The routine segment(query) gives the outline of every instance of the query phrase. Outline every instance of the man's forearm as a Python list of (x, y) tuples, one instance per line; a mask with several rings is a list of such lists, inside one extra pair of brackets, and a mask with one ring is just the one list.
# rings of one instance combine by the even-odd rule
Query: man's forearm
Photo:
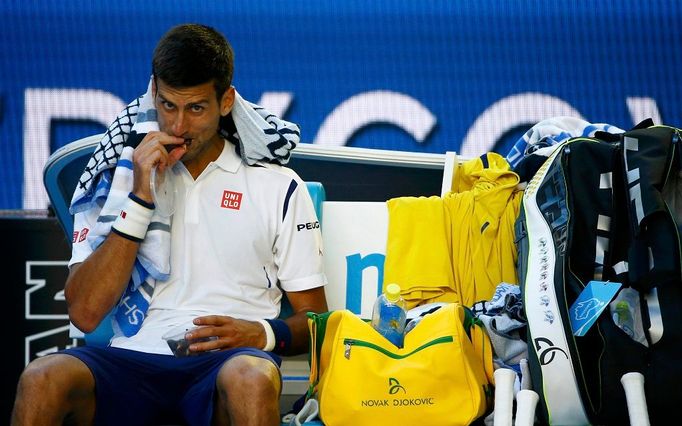
[(85, 332), (93, 331), (119, 299), (128, 284), (138, 249), (139, 243), (124, 238), (112, 232), (108, 235), (106, 239), (84, 262), (72, 266), (70, 273), (65, 286), (65, 294), (70, 318), (76, 327)]
[(287, 355), (294, 355), (307, 352), (309, 349), (309, 332), (307, 322), (307, 316), (305, 312), (299, 312), (286, 319), (285, 321), (291, 331), (292, 340)]
[(291, 333), (291, 343), (289, 348), (286, 352), (287, 355), (293, 355), (303, 353), (309, 351), (309, 334), (307, 318), (307, 312), (313, 312), (320, 313), (328, 310), (323, 286), (299, 292), (288, 292), (287, 296), (295, 313), (285, 320)]

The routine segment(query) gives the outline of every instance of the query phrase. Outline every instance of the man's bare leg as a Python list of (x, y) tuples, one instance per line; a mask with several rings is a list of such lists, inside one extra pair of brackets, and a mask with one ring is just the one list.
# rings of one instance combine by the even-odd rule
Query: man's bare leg
[(86, 365), (76, 357), (63, 354), (53, 354), (35, 360), (28, 365), (20, 377), (11, 422), (12, 426), (27, 425), (60, 425), (64, 424), (83, 425), (89, 425), (93, 423), (95, 410), (94, 378)]
[(229, 360), (220, 369), (217, 380), (218, 396), (214, 410), (213, 423), (217, 425), (251, 426), (261, 425), (266, 426), (280, 425), (279, 400), (281, 389), (281, 379), (279, 370), (270, 360), (246, 355), (240, 355)]

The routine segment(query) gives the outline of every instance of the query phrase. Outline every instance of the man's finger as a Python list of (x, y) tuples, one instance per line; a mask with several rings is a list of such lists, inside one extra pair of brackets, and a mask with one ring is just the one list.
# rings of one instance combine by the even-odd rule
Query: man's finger
[(190, 341), (196, 339), (207, 338), (216, 336), (217, 332), (216, 328), (211, 326), (202, 326), (192, 330), (192, 331), (185, 334), (185, 338)]
[(193, 352), (201, 352), (214, 350), (219, 349), (226, 349), (230, 347), (229, 342), (225, 339), (220, 338), (218, 339), (213, 339), (208, 341), (195, 343), (191, 343), (189, 349)]
[(188, 145), (189, 140), (191, 144), (191, 139), (187, 139), (166, 135), (167, 136), (158, 140), (165, 148), (167, 152), (170, 152), (181, 145)]
[(169, 152), (169, 166), (171, 166), (175, 164), (187, 151), (187, 145), (183, 144), (178, 147), (176, 147)]
[(227, 323), (232, 320), (229, 316), (212, 315), (208, 315), (204, 316), (196, 317), (193, 321), (195, 325), (222, 325)]

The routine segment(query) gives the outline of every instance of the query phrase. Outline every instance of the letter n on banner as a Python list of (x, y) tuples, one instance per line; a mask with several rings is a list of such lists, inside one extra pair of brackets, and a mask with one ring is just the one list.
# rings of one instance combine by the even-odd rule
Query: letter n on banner
[(381, 293), (383, 280), (384, 264), (385, 254), (373, 253), (363, 257), (359, 254), (355, 254), (346, 256), (347, 273), (346, 276), (346, 308), (356, 314), (360, 314), (362, 305), (363, 274), (363, 270), (370, 267), (376, 267), (378, 272), (377, 287), (377, 296)]

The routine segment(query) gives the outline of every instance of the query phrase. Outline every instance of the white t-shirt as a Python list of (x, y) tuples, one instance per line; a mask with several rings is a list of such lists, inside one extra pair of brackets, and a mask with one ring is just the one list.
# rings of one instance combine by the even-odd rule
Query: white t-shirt
[[(221, 155), (205, 169), (195, 181), (181, 162), (176, 164), (174, 180), (177, 191), (171, 226), (171, 275), (166, 282), (157, 282), (146, 317), (139, 332), (132, 337), (114, 336), (111, 346), (146, 352), (171, 354), (161, 336), (171, 328), (190, 324), (197, 315), (227, 315), (242, 319), (276, 318), (279, 314), (282, 291), (295, 292), (325, 285), (327, 281), (323, 271), (321, 234), (313, 206), (305, 184), (292, 170), (277, 165), (267, 164), (248, 166), (242, 162), (233, 145), (226, 142)], [(74, 215), (74, 230), (92, 229), (99, 213), (98, 208)], [(88, 239), (74, 243), (70, 265), (84, 260), (93, 252)]]

